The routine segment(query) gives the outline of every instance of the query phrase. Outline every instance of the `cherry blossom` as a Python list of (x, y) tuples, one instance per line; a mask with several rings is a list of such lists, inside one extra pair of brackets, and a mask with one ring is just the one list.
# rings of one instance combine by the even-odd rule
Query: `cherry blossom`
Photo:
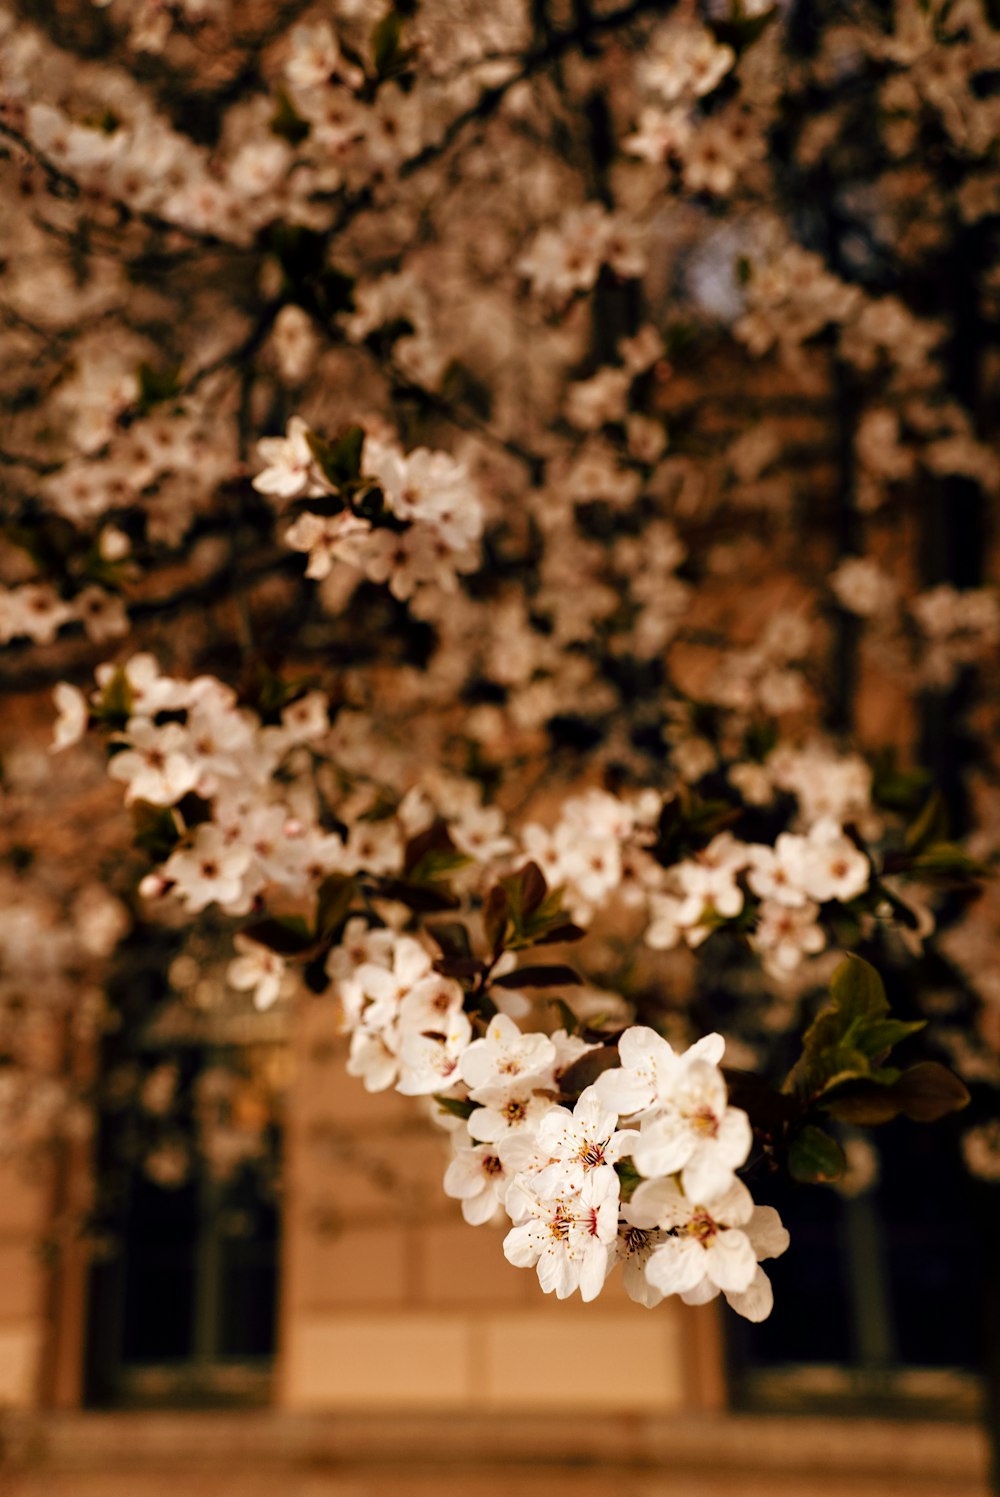
[(522, 1185), (516, 1194), (518, 1219), (505, 1238), (503, 1248), (507, 1260), (519, 1267), (535, 1267), (542, 1290), (564, 1300), (578, 1290), (583, 1301), (593, 1300), (601, 1291), (609, 1270), (611, 1249), (617, 1237), (619, 1187), (617, 1177), (611, 1169), (590, 1171), (577, 1192), (567, 1189), (557, 1195), (537, 1192), (529, 1182)]
[(184, 729), (174, 722), (157, 728), (147, 721), (137, 720), (129, 731), (129, 745), (111, 759), (108, 772), (112, 778), (126, 782), (126, 797), (128, 801), (140, 800), (159, 805), (171, 805), (196, 787), (199, 777), (199, 767), (190, 752), (189, 738)]
[(460, 1068), (462, 1080), (466, 1083), (474, 1100), (485, 1103), (502, 1101), (508, 1092), (521, 1089), (526, 1081), (536, 1077), (541, 1085), (541, 1078), (553, 1065), (556, 1053), (553, 1041), (543, 1034), (524, 1034), (511, 1018), (501, 1013), (491, 1020), (484, 1038), (474, 1041), (463, 1054)]
[(669, 1178), (641, 1183), (625, 1210), (628, 1219), (641, 1229), (658, 1228), (667, 1235), (651, 1251), (644, 1271), (651, 1286), (665, 1294), (676, 1293), (691, 1303), (704, 1303), (722, 1291), (731, 1305), (750, 1320), (764, 1319), (771, 1307), (770, 1285), (757, 1265), (758, 1259), (779, 1255), (788, 1246), (788, 1236), (772, 1208), (755, 1208), (749, 1192), (742, 1183), (735, 1180), (726, 1192), (711, 1199), (707, 1205), (697, 1205)]

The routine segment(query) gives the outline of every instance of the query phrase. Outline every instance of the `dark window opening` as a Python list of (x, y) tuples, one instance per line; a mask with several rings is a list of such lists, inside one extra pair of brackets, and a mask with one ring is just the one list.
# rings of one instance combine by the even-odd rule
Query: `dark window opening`
[(763, 1265), (774, 1286), (775, 1304), (770, 1318), (758, 1325), (726, 1317), (734, 1405), (746, 1408), (811, 1407), (885, 1413), (928, 1412), (965, 1418), (976, 1413), (979, 1400), (978, 1371), (984, 1360), (982, 1313), (986, 1267), (983, 1230), (957, 1152), (954, 1130), (944, 1126), (922, 1127), (902, 1121), (877, 1131), (873, 1138), (881, 1158), (878, 1184), (853, 1198), (826, 1186), (798, 1186), (780, 1177), (753, 1181), (755, 1200), (776, 1206), (792, 1236), (792, 1246), (782, 1258)]
[[(101, 1140), (102, 1214), (97, 1224), (103, 1247), (91, 1269), (86, 1385), (86, 1402), (97, 1406), (219, 1404), (268, 1401), (276, 1334), (277, 1276), (280, 1223), (276, 1189), (277, 1129), (265, 1129), (266, 1153), (227, 1164), (198, 1152), (192, 1131), (177, 1179), (157, 1179), (134, 1116), (107, 1119)], [(179, 1105), (171, 1127), (190, 1125), (200, 1076), (240, 1067), (236, 1048), (191, 1046), (179, 1054)]]

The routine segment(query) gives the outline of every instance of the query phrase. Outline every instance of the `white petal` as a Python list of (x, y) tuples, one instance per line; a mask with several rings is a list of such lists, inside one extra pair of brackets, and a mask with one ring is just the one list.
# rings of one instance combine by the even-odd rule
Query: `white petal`
[(468, 1118), (468, 1132), (474, 1140), (489, 1143), (497, 1142), (508, 1130), (503, 1118), (495, 1110), (479, 1106)]
[(729, 1191), (735, 1178), (732, 1170), (719, 1158), (717, 1150), (708, 1142), (697, 1147), (688, 1163), (683, 1168), (681, 1178), (684, 1192), (692, 1202), (700, 1204), (713, 1203)]
[(681, 1121), (672, 1117), (661, 1117), (641, 1130), (639, 1139), (632, 1144), (631, 1153), (637, 1168), (648, 1178), (669, 1175), (682, 1168), (690, 1157), (695, 1145), (687, 1128)]
[(631, 1116), (651, 1106), (654, 1099), (654, 1090), (651, 1083), (624, 1069), (616, 1068), (604, 1072), (594, 1084), (601, 1101), (607, 1107), (612, 1109), (620, 1116)]
[(584, 1302), (589, 1302), (596, 1298), (603, 1288), (611, 1266), (611, 1256), (609, 1248), (603, 1244), (594, 1244), (587, 1252), (580, 1275), (579, 1287), (581, 1298)]
[(731, 1307), (742, 1316), (753, 1322), (760, 1322), (768, 1317), (773, 1306), (773, 1292), (771, 1284), (763, 1270), (758, 1267), (755, 1276), (748, 1289), (741, 1291), (725, 1291), (726, 1298)]
[(767, 1206), (756, 1206), (745, 1231), (759, 1260), (781, 1256), (789, 1245), (790, 1239), (788, 1231), (782, 1224), (775, 1208)]
[(669, 1239), (652, 1251), (646, 1269), (646, 1276), (650, 1283), (664, 1294), (684, 1293), (695, 1288), (703, 1279), (706, 1269), (706, 1256), (702, 1247), (691, 1238), (683, 1239)]
[(710, 1277), (706, 1275), (701, 1282), (691, 1290), (684, 1292), (681, 1296), (683, 1303), (694, 1306), (709, 1303), (719, 1295), (719, 1287), (713, 1283)]
[(623, 1067), (633, 1069), (646, 1066), (656, 1062), (668, 1062), (676, 1058), (675, 1053), (669, 1043), (652, 1029), (645, 1026), (632, 1026), (623, 1033), (618, 1044), (619, 1053)]
[(735, 1169), (744, 1164), (752, 1147), (753, 1135), (748, 1115), (741, 1109), (728, 1107), (720, 1120), (715, 1142), (720, 1153), (730, 1167)]
[(633, 1225), (645, 1229), (659, 1226), (672, 1227), (688, 1219), (690, 1215), (690, 1205), (672, 1179), (661, 1178), (640, 1183), (624, 1210), (624, 1214)]
[(499, 1204), (492, 1190), (486, 1187), (478, 1196), (464, 1200), (461, 1205), (462, 1214), (467, 1224), (475, 1226), (482, 1225), (492, 1221), (499, 1213)]
[(540, 1285), (545, 1293), (555, 1293), (557, 1299), (566, 1299), (578, 1288), (579, 1274), (575, 1266), (564, 1252), (556, 1250), (542, 1255), (538, 1263), (538, 1276)]
[(740, 1292), (746, 1290), (753, 1281), (757, 1270), (756, 1259), (748, 1238), (743, 1232), (736, 1230), (722, 1230), (715, 1236), (706, 1252), (706, 1269), (710, 1277), (721, 1289)]
[(696, 1060), (703, 1060), (714, 1066), (718, 1066), (723, 1057), (725, 1049), (725, 1041), (722, 1035), (714, 1032), (703, 1037), (685, 1051), (682, 1058), (687, 1061)]
[(531, 1234), (530, 1223), (513, 1227), (506, 1235), (502, 1246), (505, 1257), (513, 1265), (519, 1267), (533, 1267), (538, 1257), (538, 1248)]

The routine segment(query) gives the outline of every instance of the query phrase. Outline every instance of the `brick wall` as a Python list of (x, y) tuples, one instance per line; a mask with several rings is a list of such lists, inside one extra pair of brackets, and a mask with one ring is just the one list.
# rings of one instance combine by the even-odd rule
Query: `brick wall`
[(45, 1334), (47, 1278), (41, 1254), (41, 1240), (50, 1207), (48, 1183), (44, 1172), (30, 1171), (17, 1161), (0, 1162), (0, 1408), (27, 1408), (37, 1401)]

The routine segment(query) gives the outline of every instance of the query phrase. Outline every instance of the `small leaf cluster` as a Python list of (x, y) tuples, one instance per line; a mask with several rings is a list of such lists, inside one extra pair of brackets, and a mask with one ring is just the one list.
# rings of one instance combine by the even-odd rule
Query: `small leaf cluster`
[(807, 1183), (837, 1180), (847, 1164), (841, 1145), (829, 1130), (831, 1120), (874, 1126), (902, 1115), (916, 1121), (933, 1122), (968, 1105), (969, 1093), (959, 1078), (939, 1062), (924, 1061), (902, 1069), (886, 1063), (892, 1048), (924, 1028), (924, 1021), (905, 1021), (892, 1016), (882, 980), (873, 966), (851, 953), (834, 973), (827, 1000), (804, 1035), (802, 1053), (778, 1093), (757, 1077), (727, 1072), (733, 1102), (745, 1108), (766, 1151), (796, 1179)]

